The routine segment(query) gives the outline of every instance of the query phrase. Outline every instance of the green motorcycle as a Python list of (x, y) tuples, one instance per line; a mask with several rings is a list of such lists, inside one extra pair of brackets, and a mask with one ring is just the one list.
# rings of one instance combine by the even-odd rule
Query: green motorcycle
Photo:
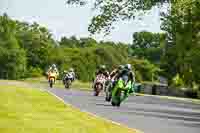
[(112, 106), (117, 106), (119, 107), (122, 101), (123, 102), (132, 92), (133, 94), (133, 86), (131, 81), (128, 81), (127, 77), (126, 79), (120, 78), (117, 82), (112, 92), (112, 97), (111, 102)]

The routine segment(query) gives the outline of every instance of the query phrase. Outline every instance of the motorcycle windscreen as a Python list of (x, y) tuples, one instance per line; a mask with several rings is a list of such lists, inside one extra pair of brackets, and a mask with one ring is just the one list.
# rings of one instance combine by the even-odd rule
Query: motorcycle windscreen
[(128, 75), (123, 75), (122, 78), (123, 82), (124, 80), (125, 86), (128, 82), (128, 78), (129, 80)]
[(73, 77), (74, 76), (70, 73), (65, 76), (69, 79), (72, 79)]

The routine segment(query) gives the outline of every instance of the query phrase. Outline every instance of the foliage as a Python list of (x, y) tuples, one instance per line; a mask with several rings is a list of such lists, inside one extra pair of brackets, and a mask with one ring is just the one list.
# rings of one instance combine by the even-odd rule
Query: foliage
[(159, 67), (151, 63), (147, 60), (135, 59), (133, 58), (129, 60), (129, 63), (132, 64), (135, 70), (136, 76), (136, 80), (139, 81), (156, 81), (159, 74), (161, 70), (160, 71)]
[[(17, 68), (22, 68), (22, 63), (24, 70), (29, 71), (30, 67), (39, 68), (44, 71), (50, 64), (55, 63), (59, 66), (59, 70), (62, 71), (71, 67), (75, 68), (78, 78), (84, 81), (88, 81), (92, 79), (98, 65), (105, 64), (110, 70), (117, 65), (129, 62), (135, 67), (138, 80), (156, 80), (157, 75), (161, 74), (169, 79), (170, 83), (182, 85), (194, 88), (194, 84), (200, 84), (200, 70), (199, 66), (200, 50), (200, 26), (199, 19), (200, 9), (199, 11), (200, 4), (198, 0), (185, 0), (173, 1), (171, 0), (168, 13), (163, 15), (163, 21), (162, 28), (167, 34), (145, 32), (135, 33), (133, 36), (134, 38), (132, 46), (128, 46), (122, 43), (104, 42), (98, 42), (91, 38), (82, 38), (78, 39), (74, 36), (69, 38), (64, 37), (57, 43), (52, 37), (50, 32), (44, 27), (42, 27), (35, 23), (33, 24), (29, 24), (12, 20), (5, 15), (1, 17), (0, 38), (0, 50), (4, 52), (0, 52), (0, 60), (6, 64), (10, 64), (5, 60), (8, 54), (9, 56), (12, 48), (21, 53), (17, 60), (24, 61), (19, 64), (13, 61)], [(139, 14), (147, 12), (154, 6), (170, 0), (95, 0), (93, 8), (99, 11), (97, 15), (93, 17), (91, 24), (88, 29), (93, 34), (102, 31), (108, 33), (114, 27), (113, 23), (122, 20), (130, 20)], [(86, 5), (85, 0), (67, 0), (67, 4), (73, 4)], [(4, 73), (8, 67), (2, 64), (1, 77), (6, 77)], [(20, 77), (23, 77), (23, 73)], [(177, 81), (177, 75), (179, 75)]]
[(98, 42), (91, 38), (82, 38), (78, 39), (73, 36), (69, 38), (64, 37), (59, 41), (55, 41), (52, 37), (51, 33), (46, 28), (41, 26), (36, 23), (30, 24), (13, 20), (6, 15), (0, 17), (0, 56), (0, 60), (2, 64), (0, 68), (0, 78), (13, 79), (25, 78), (32, 77), (38, 77), (45, 73), (49, 66), (54, 63), (57, 64), (59, 70), (61, 74), (60, 79), (63, 75), (62, 71), (67, 70), (72, 67), (76, 70), (77, 78), (83, 81), (89, 81), (93, 79), (97, 67), (101, 64), (105, 64), (109, 70), (115, 66), (121, 64), (126, 63), (128, 58), (127, 46), (121, 43), (105, 42)]
[(21, 78), (25, 75), (26, 69), (26, 64), (27, 64), (26, 60), (26, 58), (27, 60), (25, 50), (20, 48), (18, 41), (16, 37), (16, 24), (15, 22), (10, 20), (6, 14), (2, 15), (4, 16), (0, 16), (0, 60), (1, 64), (0, 69), (0, 78), (4, 78), (15, 79)]
[(133, 43), (130, 47), (131, 50), (130, 54), (135, 57), (142, 59), (147, 59), (151, 61), (152, 62), (156, 63), (160, 62), (160, 60), (163, 54), (163, 48), (165, 41), (165, 34), (163, 33), (153, 33), (144, 31), (142, 32), (137, 32), (133, 34)]
[[(143, 14), (149, 10), (154, 6), (160, 4), (164, 4), (162, 3), (167, 2), (170, 0), (95, 0), (94, 2), (93, 9), (97, 10), (100, 13), (98, 14), (92, 18), (91, 23), (88, 28), (89, 31), (93, 34), (98, 33), (102, 31), (107, 34), (108, 32), (109, 34), (110, 30), (114, 28), (113, 23), (114, 23), (121, 20), (131, 20), (135, 18), (139, 13), (143, 13)], [(67, 2), (67, 4), (74, 5), (78, 5), (85, 6), (83, 5), (87, 4), (87, 0), (66, 0)]]
[[(122, 49), (118, 48), (118, 46), (116, 46), (116, 48), (112, 46), (106, 46), (104, 43), (103, 46), (92, 47), (88, 48), (74, 48), (58, 47), (54, 49), (53, 48), (55, 54), (50, 55), (49, 59), (53, 62), (51, 63), (55, 62), (59, 67), (59, 70), (61, 70), (61, 72), (66, 69), (66, 70), (71, 67), (75, 68), (77, 76), (77, 78), (84, 81), (88, 81), (93, 79), (94, 78), (94, 74), (97, 68), (100, 64), (105, 64), (109, 70), (109, 68), (111, 68), (116, 65), (119, 64), (126, 63), (124, 62), (128, 56), (127, 54), (125, 55), (121, 54)], [(126, 53), (128, 52), (123, 52)]]
[(0, 46), (0, 60), (1, 64), (0, 69), (0, 78), (15, 79), (17, 79), (21, 78), (25, 76), (26, 68), (26, 60), (25, 51), (22, 49), (11, 49), (1, 48)]
[(34, 78), (37, 77), (41, 77), (43, 74), (43, 70), (41, 68), (35, 67), (30, 67), (28, 73), (27, 71), (26, 77), (30, 77)]
[[(135, 48), (129, 50), (130, 53), (136, 57), (138, 57), (141, 59), (147, 59), (155, 63), (161, 59), (163, 60), (159, 63), (164, 70), (163, 74), (171, 81), (178, 73), (186, 86), (192, 86), (193, 82), (200, 83), (200, 70), (198, 66), (200, 65), (198, 60), (200, 56), (200, 26), (199, 19), (200, 9), (200, 4), (199, 0), (136, 0), (95, 0), (93, 9), (98, 10), (98, 14), (92, 18), (91, 23), (88, 28), (91, 33), (94, 34), (102, 31), (107, 34), (114, 28), (114, 23), (118, 21), (125, 20), (131, 20), (135, 18), (138, 14), (148, 12), (153, 6), (157, 5), (161, 5), (165, 2), (169, 2), (169, 9), (168, 13), (164, 15), (163, 20), (162, 29), (167, 32), (167, 43), (162, 42), (159, 47), (152, 47), (147, 49), (142, 40), (137, 39), (140, 44), (140, 48), (136, 47), (138, 45), (133, 44)], [(87, 0), (67, 0), (68, 4), (74, 4), (85, 5)], [(141, 35), (149, 41), (148, 34), (140, 33)], [(142, 36), (135, 36), (139, 33), (134, 34), (134, 38), (139, 38)], [(79, 4), (83, 2), (85, 4)]]
[(161, 67), (165, 70), (167, 74), (169, 79), (171, 79), (177, 75), (178, 74), (183, 81), (186, 86), (193, 87), (193, 82), (200, 83), (200, 70), (199, 68), (200, 62), (198, 61), (200, 57), (200, 41), (199, 37), (200, 33), (200, 22), (199, 24), (200, 16), (199, 17), (200, 12), (199, 8), (200, 6), (200, 2), (197, 0), (180, 0), (173, 3), (171, 9), (168, 14), (164, 14), (164, 22), (162, 28), (167, 31), (168, 37), (168, 42), (166, 46), (166, 51), (164, 59)]

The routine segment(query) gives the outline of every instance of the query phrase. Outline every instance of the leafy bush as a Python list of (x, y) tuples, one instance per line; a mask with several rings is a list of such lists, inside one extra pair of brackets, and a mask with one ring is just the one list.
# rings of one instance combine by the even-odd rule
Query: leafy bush
[(19, 79), (24, 77), (26, 72), (26, 55), (24, 50), (22, 49), (9, 49), (1, 48), (0, 46), (0, 60), (1, 64), (0, 69), (0, 78), (9, 79)]
[(43, 74), (43, 70), (41, 68), (37, 67), (30, 67), (30, 69), (28, 71), (26, 76), (29, 77), (34, 77), (32, 78), (41, 77)]
[(140, 81), (142, 80), (143, 81), (152, 81), (157, 80), (159, 72), (162, 70), (158, 69), (160, 68), (151, 63), (147, 60), (137, 59), (131, 58), (129, 61), (132, 66), (134, 67), (136, 74), (136, 79)]

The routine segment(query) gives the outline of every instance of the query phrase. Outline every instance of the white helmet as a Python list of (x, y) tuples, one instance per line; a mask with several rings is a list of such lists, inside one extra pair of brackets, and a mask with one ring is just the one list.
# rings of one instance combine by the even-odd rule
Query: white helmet
[(72, 68), (69, 69), (70, 72), (74, 72), (74, 69)]
[(54, 68), (56, 68), (56, 65), (54, 64), (51, 66)]
[(131, 64), (126, 64), (125, 67), (126, 69), (131, 70), (132, 68)]

